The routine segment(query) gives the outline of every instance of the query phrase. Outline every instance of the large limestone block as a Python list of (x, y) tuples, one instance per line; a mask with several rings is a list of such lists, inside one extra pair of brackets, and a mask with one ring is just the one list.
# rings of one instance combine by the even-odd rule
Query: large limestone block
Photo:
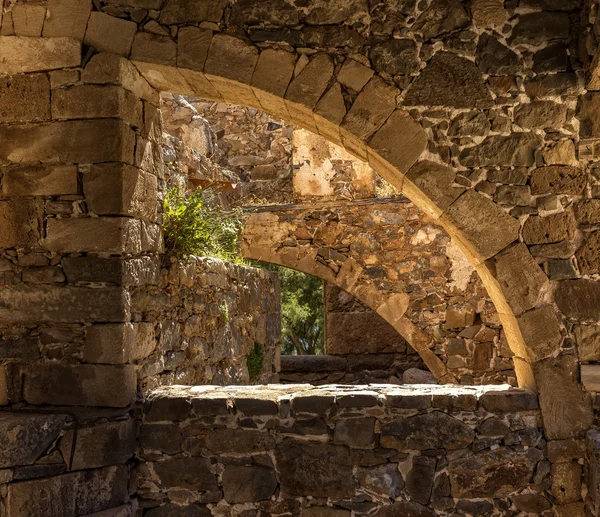
[(470, 167), (493, 166), (491, 165), (506, 166), (532, 166), (535, 162), (535, 151), (541, 147), (542, 143), (540, 136), (530, 133), (514, 133), (507, 136), (493, 135), (485, 138), (483, 142), (478, 145), (471, 148), (464, 149), (461, 153), (459, 159), (464, 166)]
[(60, 69), (79, 66), (81, 62), (81, 43), (75, 39), (62, 37), (58, 38), (36, 38), (9, 36), (0, 36), (0, 74), (3, 75)]
[(134, 36), (137, 30), (137, 24), (134, 22), (114, 17), (99, 11), (93, 11), (90, 16), (84, 39), (84, 44), (94, 48), (100, 52), (109, 52), (127, 57), (129, 55), (133, 42)]
[(142, 103), (132, 92), (116, 86), (80, 85), (71, 88), (54, 90), (52, 96), (52, 115), (54, 119), (61, 120), (67, 119), (108, 118), (121, 119), (138, 128), (142, 128)]
[(133, 93), (136, 96), (150, 102), (155, 105), (159, 105), (159, 94), (146, 80), (129, 60), (114, 54), (108, 53), (100, 53), (93, 56), (81, 74), (81, 78), (82, 82), (90, 84), (108, 84), (119, 85)]
[(41, 37), (43, 27), (46, 14), (46, 7), (42, 5), (20, 4), (16, 4), (11, 11), (13, 22), (13, 27), (15, 35), (19, 36), (34, 37)]
[(553, 355), (558, 351), (563, 339), (562, 338), (560, 324), (556, 314), (556, 310), (551, 305), (546, 307), (529, 311), (520, 316), (518, 320), (520, 328), (530, 360), (533, 362)]
[(3, 444), (0, 450), (0, 468), (5, 468), (24, 465), (31, 465), (40, 457), (55, 440), (66, 425), (68, 418), (65, 414), (33, 414), (2, 412), (0, 416), (0, 433), (4, 437)]
[(6, 201), (0, 201), (0, 249), (5, 248), (38, 248), (41, 237), (41, 229), (43, 214), (43, 207), (39, 201), (29, 200), (10, 200)]
[(78, 194), (78, 187), (77, 166), (27, 166), (25, 167), (11, 168), (5, 172), (2, 182), (2, 195), (13, 197), (32, 196), (47, 196), (74, 195)]
[(55, 363), (30, 365), (24, 373), (23, 388), (23, 396), (26, 403), (38, 405), (42, 404), (82, 406), (126, 407), (134, 401), (136, 392), (136, 377), (134, 365), (70, 365)]
[(567, 166), (551, 165), (537, 168), (532, 172), (531, 179), (531, 191), (533, 195), (544, 194), (560, 194), (583, 195), (587, 181), (587, 175), (583, 169), (577, 167)]
[(217, 477), (211, 468), (211, 461), (207, 458), (194, 457), (190, 458), (183, 457), (181, 458), (173, 458), (163, 461), (155, 462), (151, 465), (159, 478), (162, 485), (167, 488), (180, 488), (198, 491), (214, 491), (218, 490)]
[(583, 391), (577, 381), (578, 373), (577, 362), (574, 356), (562, 356), (551, 358), (533, 364), (533, 370), (538, 391), (544, 426), (544, 431), (548, 440), (556, 440), (583, 437), (592, 424), (593, 416), (590, 398), (588, 394)]
[(44, 244), (49, 250), (62, 253), (93, 252), (134, 253), (140, 253), (143, 249), (140, 221), (135, 219), (118, 217), (113, 218), (88, 218), (50, 219), (47, 224), (46, 236)]
[(260, 54), (252, 79), (252, 86), (256, 88), (272, 94), (279, 97), (283, 97), (293, 76), (296, 60), (296, 55), (292, 53), (283, 50), (265, 49)]
[(528, 244), (547, 244), (554, 243), (565, 240), (573, 240), (578, 226), (572, 211), (562, 212), (563, 213), (552, 214), (545, 217), (537, 216), (530, 216), (524, 224), (522, 233), (524, 242)]
[(396, 98), (400, 92), (396, 87), (387, 83), (378, 76), (370, 80), (358, 96), (344, 120), (342, 128), (360, 140), (366, 140), (382, 126), (396, 108)]
[(227, 465), (222, 475), (224, 498), (229, 504), (256, 502), (269, 500), (274, 493), (277, 487), (277, 482), (275, 470), (262, 466), (257, 465), (247, 466)]
[(50, 83), (47, 74), (29, 74), (25, 75), (16, 75), (4, 77), (0, 77), (0, 122), (18, 122), (41, 121), (50, 120)]
[(206, 29), (202, 29), (195, 27), (182, 27), (178, 33), (177, 50), (177, 66), (191, 69), (202, 72), (207, 58), (213, 36), (213, 31)]
[(485, 260), (493, 256), (518, 239), (520, 225), (519, 221), (513, 218), (491, 200), (472, 190), (468, 190), (453, 203), (441, 219), (450, 226), (446, 228), (453, 238), (474, 251), (475, 258), (479, 258)]
[(157, 345), (153, 323), (124, 323), (122, 324), (97, 324), (88, 328), (83, 352), (83, 360), (88, 363), (111, 364), (125, 364), (148, 356), (153, 352)]
[(204, 21), (213, 22), (219, 22), (222, 18), (224, 9), (228, 2), (227, 0), (168, 0), (162, 10), (160, 17), (160, 22), (167, 25), (176, 24), (187, 24)]
[(101, 469), (81, 471), (47, 478), (42, 478), (14, 483), (8, 487), (7, 504), (8, 514), (12, 517), (46, 517), (50, 516), (75, 517), (100, 511), (118, 506), (128, 498), (128, 470), (126, 466), (112, 466)]
[(574, 328), (575, 337), (576, 337), (578, 353), (580, 361), (589, 362), (587, 361), (596, 362), (600, 361), (600, 324), (593, 325), (576, 325)]
[(130, 55), (130, 60), (138, 61), (156, 63), (168, 66), (177, 66), (177, 44), (168, 36), (159, 35), (145, 32), (138, 32), (135, 37)]
[(92, 0), (48, 0), (46, 18), (43, 29), (43, 35), (45, 38), (54, 37), (70, 37), (82, 41), (84, 37), (85, 31), (92, 7)]
[(104, 283), (124, 286), (151, 285), (158, 285), (160, 277), (160, 259), (156, 257), (146, 256), (130, 258), (105, 258), (89, 255), (77, 257), (64, 257), (61, 262), (63, 270), (70, 284)]
[(565, 280), (557, 283), (554, 296), (557, 304), (559, 308), (565, 316), (583, 321), (588, 321), (597, 322), (600, 318), (600, 282), (586, 279), (580, 279), (578, 280)]
[(59, 122), (48, 124), (33, 124), (0, 126), (0, 164), (37, 163), (97, 163), (114, 161), (132, 164), (135, 144), (135, 133), (123, 122), (116, 119), (104, 119), (102, 120), (79, 120)]
[(83, 175), (83, 187), (87, 205), (89, 210), (98, 215), (121, 215), (139, 218), (150, 221), (156, 221), (157, 216), (158, 194), (157, 178), (153, 175), (131, 166), (111, 163), (93, 166), (90, 170)]
[(204, 69), (205, 73), (243, 83), (248, 85), (251, 81), (252, 75), (258, 60), (258, 50), (253, 46), (238, 38), (227, 35), (217, 35), (213, 37)]
[(91, 321), (110, 322), (127, 321), (129, 317), (129, 295), (125, 290), (117, 288), (89, 289), (77, 287), (42, 286), (38, 287), (0, 288), (0, 320), (6, 323), (65, 322), (87, 322)]
[(93, 426), (78, 429), (75, 436), (75, 432), (71, 430), (66, 433), (60, 441), (59, 448), (67, 465), (70, 465), (71, 470), (80, 470), (126, 463), (133, 455), (135, 451), (135, 422), (131, 419), (114, 422), (104, 422)]
[(286, 100), (299, 104), (312, 110), (315, 106), (325, 91), (329, 82), (333, 76), (334, 66), (332, 59), (326, 53), (319, 53), (314, 55), (310, 61), (292, 81), (288, 88), (285, 96)]

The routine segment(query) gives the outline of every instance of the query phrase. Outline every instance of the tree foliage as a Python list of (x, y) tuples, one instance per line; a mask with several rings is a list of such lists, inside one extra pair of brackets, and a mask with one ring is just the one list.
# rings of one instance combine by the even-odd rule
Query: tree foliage
[(281, 354), (286, 355), (299, 355), (320, 354), (324, 353), (324, 318), (323, 281), (310, 275), (290, 269), (270, 264), (260, 264), (260, 266), (277, 273), (280, 281), (281, 289), (281, 303), (282, 337)]
[(171, 188), (166, 193), (164, 202), (163, 225), (166, 252), (168, 256), (173, 256), (178, 259), (184, 259), (192, 255), (216, 257), (225, 260), (237, 262), (241, 261), (238, 248), (238, 240), (243, 225), (242, 220), (242, 214), (240, 209), (228, 210), (221, 206), (214, 191), (207, 189), (186, 190), (178, 188)]

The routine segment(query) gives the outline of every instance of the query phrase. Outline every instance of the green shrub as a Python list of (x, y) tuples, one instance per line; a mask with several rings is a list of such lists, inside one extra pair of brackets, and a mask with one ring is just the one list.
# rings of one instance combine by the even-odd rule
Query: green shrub
[(215, 192), (210, 189), (198, 189), (189, 191), (177, 188), (171, 188), (166, 193), (164, 203), (163, 226), (166, 254), (179, 259), (184, 259), (192, 255), (215, 257), (225, 260), (238, 262), (242, 260), (239, 254), (238, 243), (240, 233), (243, 225), (241, 209), (228, 210), (219, 205)]
[(247, 356), (247, 366), (249, 374), (250, 381), (254, 381), (259, 378), (262, 373), (264, 361), (264, 352), (263, 345), (257, 342), (255, 342), (253, 351)]
[(224, 326), (229, 320), (229, 308), (226, 301), (224, 301), (219, 305), (220, 317), (221, 322)]

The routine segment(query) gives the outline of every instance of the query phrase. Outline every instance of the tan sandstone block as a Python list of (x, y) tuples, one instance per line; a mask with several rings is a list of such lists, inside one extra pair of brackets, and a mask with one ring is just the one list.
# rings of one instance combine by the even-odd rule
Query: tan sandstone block
[(109, 52), (127, 57), (129, 55), (133, 42), (134, 36), (137, 30), (137, 24), (134, 22), (113, 17), (103, 12), (95, 11), (91, 13), (84, 39), (84, 44), (92, 47), (101, 52)]
[(13, 25), (15, 36), (38, 37), (42, 36), (42, 30), (46, 14), (46, 7), (42, 5), (18, 4), (13, 7), (12, 11)]
[(336, 127), (342, 122), (346, 114), (345, 102), (342, 93), (341, 86), (339, 83), (335, 83), (323, 96), (316, 106), (315, 113), (330, 122)]
[(210, 100), (223, 101), (221, 94), (217, 91), (209, 79), (202, 73), (184, 68), (180, 68), (178, 71), (186, 82), (195, 95), (203, 99)]
[(138, 32), (135, 36), (130, 56), (131, 61), (138, 61), (154, 63), (170, 66), (177, 66), (177, 44), (168, 36), (163, 36), (145, 32)]
[(504, 7), (504, 0), (474, 0), (471, 7), (472, 11), (473, 21), (475, 25), (481, 28), (490, 28), (501, 27), (508, 21), (508, 14)]
[(582, 468), (577, 462), (567, 462), (553, 464), (551, 469), (552, 481), (552, 494), (558, 504), (563, 504), (576, 502), (580, 500), (582, 495), (581, 492)]
[(10, 37), (0, 36), (0, 69), (3, 74), (9, 75), (21, 73), (52, 70), (79, 66), (81, 62), (81, 42), (71, 38), (44, 38)]
[(41, 227), (43, 215), (43, 207), (40, 202), (31, 200), (10, 200), (6, 201), (0, 201), (0, 249), (17, 248), (38, 248), (41, 237)]
[(121, 164), (109, 163), (94, 166), (83, 175), (83, 185), (84, 193), (89, 210), (98, 215), (123, 215), (152, 221), (156, 221), (157, 215), (158, 193), (156, 176), (130, 166)]
[(381, 127), (396, 108), (396, 99), (400, 92), (395, 86), (389, 84), (378, 76), (372, 78), (357, 97), (345, 118), (343, 123), (342, 128), (359, 139), (366, 141), (372, 135)]
[(296, 55), (283, 50), (266, 49), (261, 52), (255, 69), (253, 74), (251, 83), (253, 87), (272, 94), (279, 97), (283, 97), (292, 78), (296, 62)]
[(374, 70), (352, 59), (346, 59), (337, 77), (338, 81), (347, 88), (357, 93), (361, 91), (363, 87), (367, 84), (374, 74)]
[(101, 53), (93, 56), (82, 73), (81, 79), (84, 83), (95, 84), (112, 84), (121, 86), (135, 95), (157, 106), (160, 101), (158, 92), (148, 83), (133, 64), (129, 60), (113, 54), (107, 53)]
[(330, 57), (324, 53), (319, 53), (314, 55), (310, 61), (292, 81), (287, 90), (285, 97), (286, 100), (302, 105), (311, 110), (315, 107), (317, 103), (325, 91), (333, 75), (334, 69), (334, 65)]
[[(398, 176), (404, 174), (418, 159), (425, 149), (427, 144), (427, 137), (421, 126), (402, 110), (396, 110), (369, 141), (369, 162), (375, 171), (383, 175), (399, 189), (400, 185)], [(379, 170), (378, 156), (392, 166), (392, 170)]]
[(31, 365), (26, 369), (23, 384), (23, 394), (25, 401), (31, 404), (41, 404), (112, 407), (126, 407), (135, 400), (137, 378), (133, 365), (65, 365), (56, 363)]
[(2, 182), (2, 194), (6, 196), (16, 197), (23, 196), (41, 196), (74, 195), (78, 193), (78, 175), (76, 166), (34, 166), (30, 167), (20, 167), (7, 170), (4, 175)]
[(6, 370), (3, 366), (0, 366), (0, 406), (8, 405), (8, 382)]
[(178, 31), (177, 52), (177, 66), (191, 69), (202, 72), (204, 68), (213, 36), (213, 31), (194, 27), (183, 27)]
[(213, 37), (204, 69), (205, 73), (239, 82), (246, 84), (250, 84), (253, 73), (258, 60), (258, 50), (253, 46), (238, 38), (231, 36), (218, 34)]
[(50, 119), (50, 83), (47, 74), (20, 74), (0, 78), (0, 122), (16, 122), (43, 121)]
[(587, 365), (580, 365), (581, 382), (585, 387), (588, 392), (600, 393), (600, 365), (594, 364)]
[(577, 229), (577, 223), (571, 210), (565, 212), (549, 215), (545, 217), (537, 216), (529, 216), (523, 227), (522, 234), (524, 242), (528, 244), (545, 244), (554, 243), (565, 240), (573, 240)]
[(109, 85), (105, 86), (95, 85), (80, 85), (65, 89), (60, 89), (53, 92), (52, 99), (52, 114), (54, 119), (61, 120), (67, 119), (106, 118), (121, 119), (138, 128), (142, 128), (142, 103), (134, 94), (120, 87)]
[(153, 323), (124, 323), (122, 324), (112, 324), (94, 325), (88, 328), (83, 353), (84, 361), (90, 363), (113, 364), (125, 364), (149, 356), (156, 347), (156, 339)]
[(586, 517), (585, 507), (583, 502), (576, 502), (571, 504), (563, 505), (554, 505), (553, 508), (555, 512), (556, 517)]
[(533, 362), (554, 355), (559, 349), (563, 339), (561, 333), (560, 323), (557, 317), (555, 309), (551, 306), (547, 306), (539, 309), (535, 309), (524, 313), (518, 319), (520, 329), (531, 361)]
[(53, 219), (48, 220), (44, 244), (49, 250), (61, 253), (94, 252), (129, 253), (140, 253), (142, 250), (140, 220), (116, 217), (114, 218), (87, 218)]
[(452, 203), (464, 192), (465, 188), (452, 185), (456, 175), (451, 168), (431, 161), (424, 160), (418, 162), (409, 169), (403, 183), (403, 190), (410, 199), (416, 202), (419, 199), (418, 205), (422, 207), (427, 214), (435, 218), (439, 218), (443, 212), (447, 210)]
[[(158, 64), (141, 62), (134, 62), (135, 66), (148, 83), (158, 92), (169, 92), (184, 95), (195, 95), (196, 93), (187, 81), (182, 72), (172, 67)], [(181, 70), (185, 72), (186, 68)]]
[(98, 163), (112, 161), (121, 161), (125, 163), (132, 163), (135, 143), (135, 133), (123, 122), (116, 119), (103, 119), (99, 120), (80, 120), (57, 122), (49, 124), (25, 124), (6, 126), (0, 125), (0, 164), (39, 163)]
[(71, 37), (81, 41), (83, 40), (87, 24), (92, 8), (92, 0), (48, 0), (47, 9), (47, 15), (43, 29), (43, 36), (47, 38), (50, 37)]
[(457, 199), (440, 219), (453, 238), (460, 242), (465, 248), (473, 250), (473, 257), (479, 257), (478, 262), (488, 259), (518, 239), (520, 227), (519, 221), (513, 218), (492, 201), (482, 195), (468, 189), (464, 194)]
[(590, 325), (576, 325), (574, 329), (577, 345), (578, 353), (580, 361), (589, 362), (593, 362), (600, 361), (600, 324), (594, 324)]
[(541, 406), (545, 434), (548, 440), (557, 440), (583, 437), (593, 422), (593, 413), (589, 395), (583, 391), (578, 383), (578, 371), (576, 358), (563, 355), (556, 358), (545, 359), (532, 365)]

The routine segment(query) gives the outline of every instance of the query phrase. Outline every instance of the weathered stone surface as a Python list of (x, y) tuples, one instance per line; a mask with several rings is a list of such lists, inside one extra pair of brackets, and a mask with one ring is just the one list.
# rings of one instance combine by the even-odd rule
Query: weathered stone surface
[(105, 322), (124, 321), (129, 319), (129, 295), (123, 289), (115, 288), (90, 289), (79, 287), (68, 287), (46, 286), (27, 287), (23, 286), (17, 290), (13, 288), (0, 288), (0, 319), (6, 323), (77, 322), (87, 322), (92, 321)]
[(547, 445), (548, 449), (548, 458), (551, 463), (558, 463), (576, 461), (584, 457), (586, 448), (584, 439), (576, 440), (570, 439), (572, 440), (559, 440), (549, 441)]
[(567, 48), (565, 44), (561, 42), (542, 49), (534, 55), (533, 70), (538, 73), (566, 72), (568, 67), (568, 59)]
[(70, 466), (71, 470), (81, 470), (125, 463), (132, 457), (135, 451), (135, 426), (132, 418), (124, 421), (103, 423), (94, 426), (78, 429), (76, 437), (74, 431), (69, 430), (61, 440), (59, 447), (66, 463)]
[(303, 356), (281, 356), (281, 369), (284, 371), (311, 372), (333, 371), (346, 370), (346, 362), (345, 358), (334, 355), (322, 355), (318, 356), (314, 355), (307, 355)]
[(391, 504), (391, 505), (383, 507), (374, 514), (373, 517), (394, 517), (398, 516), (407, 517), (432, 517), (436, 514), (432, 510), (421, 505), (419, 503), (413, 502), (400, 501)]
[(463, 150), (460, 155), (460, 162), (467, 167), (474, 167), (495, 165), (502, 166), (532, 166), (535, 162), (534, 152), (541, 146), (541, 140), (539, 136), (529, 133), (514, 133), (507, 136), (501, 136), (495, 135), (487, 137), (481, 144), (472, 148), (468, 148)]
[(553, 95), (563, 95), (576, 94), (579, 90), (576, 74), (570, 73), (560, 73), (558, 74), (543, 74), (526, 82), (525, 86), (525, 90), (528, 96), (533, 97), (541, 97)]
[(316, 114), (337, 125), (341, 123), (346, 114), (346, 109), (341, 87), (339, 83), (335, 83), (323, 96), (317, 104), (315, 111)]
[(125, 364), (141, 358), (147, 357), (156, 348), (156, 342), (153, 323), (126, 323), (124, 324), (114, 324), (94, 325), (88, 328), (83, 353), (84, 360), (89, 363), (110, 364)]
[(474, 431), (460, 421), (442, 412), (435, 411), (430, 413), (412, 417), (383, 426), (381, 432), (381, 444), (386, 447), (395, 448), (401, 450), (420, 450), (440, 448), (455, 449), (467, 447), (473, 441)]
[(63, 517), (75, 517), (101, 511), (109, 508), (116, 507), (127, 499), (128, 473), (126, 466), (112, 466), (101, 469), (81, 471), (52, 477), (19, 482), (9, 485), (7, 501), (7, 508), (10, 515), (16, 517), (46, 517), (50, 515), (59, 515)]
[(69, 283), (74, 284), (83, 284), (100, 282), (110, 284), (129, 286), (150, 284), (154, 285), (158, 284), (160, 276), (160, 263), (155, 257), (139, 257), (128, 259), (117, 258), (109, 259), (92, 256), (66, 257), (62, 259), (61, 265)]
[(364, 86), (369, 82), (374, 73), (372, 69), (352, 59), (347, 59), (340, 70), (337, 77), (338, 81), (347, 88), (357, 93), (361, 91)]
[(493, 102), (490, 94), (484, 82), (480, 71), (473, 62), (450, 52), (438, 52), (429, 62), (427, 66), (409, 88), (404, 101), (404, 105), (409, 106), (417, 105), (432, 106), (440, 106), (458, 108), (483, 108), (490, 107)]
[(416, 45), (412, 40), (406, 39), (392, 39), (376, 44), (371, 48), (370, 55), (371, 60), (376, 71), (380, 73), (385, 72), (392, 75), (406, 75), (419, 71), (419, 63), (417, 57), (417, 50)]
[(24, 167), (12, 168), (6, 171), (3, 177), (2, 184), (2, 193), (6, 196), (14, 197), (29, 196), (42, 196), (75, 195), (78, 193), (77, 166), (47, 166), (37, 167), (33, 166), (31, 167)]
[(532, 362), (536, 361), (555, 354), (558, 350), (562, 342), (560, 323), (556, 315), (555, 309), (551, 306), (540, 308), (526, 312), (518, 318), (518, 323), (527, 349)]
[(592, 92), (582, 96), (579, 102), (578, 111), (577, 115), (580, 121), (580, 134), (582, 138), (596, 138), (600, 136), (600, 93)]
[(90, 170), (83, 175), (83, 188), (89, 210), (99, 215), (124, 215), (151, 221), (155, 221), (157, 216), (158, 193), (157, 178), (153, 175), (128, 165), (111, 163), (93, 166)]
[(578, 2), (578, 0), (523, 0), (519, 3), (522, 7), (552, 11), (575, 11), (579, 10), (581, 6)]
[(359, 14), (366, 14), (369, 6), (365, 0), (334, 0), (330, 1), (318, 1), (311, 5), (310, 12), (305, 21), (310, 24), (323, 25), (339, 24), (345, 22), (350, 18)]
[(290, 101), (303, 105), (310, 109), (314, 108), (325, 90), (333, 74), (333, 64), (331, 59), (327, 54), (321, 53), (317, 53), (311, 60), (292, 81), (287, 90), (285, 98)]
[(16, 36), (39, 37), (41, 36), (43, 26), (46, 13), (45, 7), (41, 5), (22, 4), (18, 4), (13, 7), (11, 12), (13, 23), (13, 29)]
[(469, 189), (451, 205), (443, 217), (460, 230), (470, 245), (485, 259), (490, 258), (517, 239), (520, 226), (519, 222), (508, 214), (497, 205), (487, 198)]
[(585, 188), (587, 181), (587, 176), (582, 169), (577, 167), (550, 165), (552, 166), (539, 167), (532, 172), (531, 181), (531, 190), (534, 195), (551, 193), (556, 194), (561, 194), (581, 195)]
[(126, 218), (106, 218), (54, 219), (48, 220), (45, 243), (46, 247), (53, 251), (66, 253), (73, 252), (84, 252), (139, 253), (143, 248), (141, 238), (141, 229), (139, 220)]
[(295, 54), (283, 50), (265, 49), (260, 54), (252, 79), (252, 87), (271, 93), (279, 97), (283, 97), (292, 78), (294, 71), (296, 60)]
[(45, 404), (87, 406), (125, 407), (135, 399), (136, 387), (136, 377), (133, 365), (64, 365), (56, 363), (54, 364), (37, 364), (28, 367), (25, 373), (23, 384), (23, 397), (30, 404)]
[(222, 17), (224, 8), (227, 3), (226, 0), (191, 0), (169, 0), (161, 11), (160, 22), (167, 25), (206, 21), (213, 22), (219, 22)]
[(114, 17), (102, 12), (94, 11), (90, 16), (84, 39), (84, 44), (92, 47), (101, 52), (108, 52), (128, 57), (133, 43), (134, 36), (137, 30), (137, 26), (135, 22)]
[(135, 62), (142, 62), (155, 63), (167, 66), (177, 66), (177, 45), (170, 36), (166, 36), (142, 32), (137, 32), (134, 38), (130, 54), (130, 59)]
[(58, 122), (48, 124), (0, 126), (0, 139), (3, 143), (0, 153), (0, 164), (36, 163), (57, 163), (59, 156), (62, 163), (97, 163), (113, 161), (120, 161), (132, 164), (135, 139), (133, 131), (117, 118), (100, 120), (78, 120)]
[(208, 449), (217, 454), (222, 453), (247, 453), (263, 451), (273, 449), (275, 445), (274, 437), (270, 433), (266, 433), (253, 430), (244, 430), (224, 429), (209, 433), (206, 438), (206, 445)]
[(578, 373), (576, 359), (572, 356), (560, 356), (556, 358), (545, 359), (533, 365), (533, 370), (538, 391), (544, 422), (544, 431), (548, 440), (556, 440), (580, 437), (588, 430), (593, 419), (592, 410), (589, 395), (582, 390), (577, 382)]
[(550, 40), (561, 39), (567, 39), (569, 36), (569, 19), (567, 14), (546, 12), (523, 14), (519, 16), (518, 21), (512, 32), (511, 43), (525, 43), (534, 45), (538, 45)]
[(194, 504), (189, 506), (182, 507), (181, 505), (167, 505), (149, 510), (146, 514), (149, 517), (212, 517), (210, 510), (204, 506)]
[(596, 199), (592, 199), (590, 200), (583, 200), (575, 205), (575, 213), (577, 221), (581, 224), (600, 224), (600, 200)]
[(3, 74), (11, 75), (21, 73), (51, 70), (79, 66), (81, 62), (81, 43), (71, 38), (34, 38), (10, 36), (0, 36), (0, 62)]
[(258, 60), (258, 50), (240, 39), (227, 35), (216, 35), (212, 40), (204, 69), (205, 73), (249, 84), (256, 65)]
[(583, 244), (578, 250), (576, 254), (577, 262), (581, 273), (588, 275), (593, 275), (600, 272), (600, 233), (596, 232), (586, 234)]
[(580, 361), (591, 362), (600, 361), (600, 325), (576, 325), (574, 328), (575, 337), (576, 337), (578, 353)]
[(552, 465), (551, 473), (552, 477), (552, 494), (555, 498), (558, 504), (565, 504), (575, 502), (581, 499), (581, 490), (582, 470), (580, 465), (575, 462), (565, 462), (563, 463), (557, 463)]
[(459, 114), (453, 119), (448, 131), (448, 136), (485, 136), (489, 133), (490, 127), (490, 123), (487, 116), (480, 111), (476, 110), (469, 112), (464, 112)]
[(477, 49), (477, 63), (482, 72), (492, 75), (511, 75), (520, 72), (522, 68), (521, 62), (517, 54), (512, 50), (501, 43), (495, 38), (484, 32), (480, 37)]
[(487, 28), (502, 27), (508, 18), (508, 14), (504, 7), (504, 3), (503, 0), (474, 0), (471, 6), (472, 17), (475, 25), (482, 28)]
[(5, 439), (0, 455), (0, 468), (4, 468), (32, 464), (41, 456), (60, 434), (68, 420), (67, 415), (47, 414), (33, 414), (2, 412), (0, 416), (0, 430)]
[(360, 419), (344, 420), (337, 423), (334, 432), (334, 440), (336, 443), (348, 445), (352, 447), (369, 448), (374, 446), (375, 442), (375, 418), (362, 418)]
[(157, 424), (145, 424), (141, 430), (139, 440), (140, 447), (145, 450), (158, 451), (166, 454), (173, 455), (181, 452), (183, 437), (179, 426), (175, 423), (159, 423)]
[(413, 30), (421, 33), (424, 39), (428, 40), (462, 27), (469, 23), (469, 17), (463, 5), (458, 0), (434, 0), (431, 4), (417, 19), (413, 26)]
[(556, 214), (552, 214), (545, 217), (537, 216), (532, 216), (528, 218), (523, 227), (522, 235), (526, 244), (545, 244), (558, 242), (564, 240), (572, 240), (577, 228), (577, 224), (572, 212), (569, 211)]
[(360, 486), (376, 493), (384, 495), (391, 498), (395, 498), (400, 494), (400, 490), (404, 487), (404, 481), (396, 465), (390, 463), (372, 467), (363, 467), (358, 469), (356, 477)]
[(471, 456), (450, 461), (448, 468), (452, 489), (452, 496), (456, 498), (477, 498), (492, 494), (496, 497), (504, 497), (524, 486), (528, 483), (532, 472), (539, 458), (532, 457), (525, 451), (515, 451), (509, 448), (501, 448), (481, 453)]
[(406, 174), (406, 178), (408, 179), (434, 203), (435, 207), (441, 211), (446, 211), (463, 192), (465, 188), (452, 185), (456, 176), (454, 172), (451, 168), (427, 160), (423, 160), (416, 163)]
[(534, 101), (528, 104), (521, 104), (515, 108), (515, 123), (526, 129), (539, 129), (548, 128), (557, 129), (563, 127), (566, 122), (567, 108), (564, 104), (560, 104), (550, 101), (543, 101)]
[(348, 510), (329, 508), (331, 507), (309, 507), (302, 510), (303, 517), (350, 517), (350, 511)]
[(9, 75), (0, 79), (0, 121), (5, 122), (43, 121), (50, 119), (50, 83), (47, 74)]
[(354, 482), (352, 472), (352, 461), (350, 451), (347, 447), (336, 445), (298, 442), (287, 438), (275, 450), (276, 464), (279, 475), (282, 491), (288, 496), (300, 496), (311, 493), (314, 497), (331, 497), (336, 498), (349, 497), (354, 494)]
[(41, 229), (43, 208), (41, 204), (37, 202), (29, 200), (24, 201), (11, 200), (7, 201), (0, 201), (0, 248), (38, 248), (41, 237)]
[(580, 320), (597, 321), (600, 314), (600, 282), (584, 279), (578, 280), (565, 280), (558, 283), (555, 292), (555, 300), (559, 308), (565, 316)]
[(47, 4), (47, 12), (42, 34), (44, 38), (61, 37), (67, 37), (76, 39), (82, 41), (84, 37), (85, 31), (92, 7), (92, 0), (49, 0)]
[(510, 392), (502, 391), (490, 391), (483, 394), (481, 398), (481, 402), (486, 409), (491, 412), (515, 412), (538, 409), (538, 398), (536, 394), (532, 392), (524, 390), (517, 391), (512, 389)]
[(210, 460), (205, 458), (187, 458), (176, 458), (155, 462), (152, 465), (159, 478), (162, 485), (168, 488), (180, 488), (201, 491), (214, 491), (218, 489), (217, 479), (216, 474), (212, 472)]
[(255, 502), (269, 500), (274, 493), (277, 487), (277, 482), (275, 471), (270, 468), (259, 466), (242, 466), (228, 465), (225, 469), (222, 475), (223, 488), (225, 500), (229, 503), (236, 503)]
[(412, 500), (425, 505), (429, 503), (434, 482), (435, 467), (437, 462), (435, 458), (426, 456), (418, 456), (413, 459), (412, 467), (406, 478), (406, 489)]
[(267, 0), (263, 2), (257, 2), (253, 0), (242, 0), (233, 5), (231, 16), (231, 23), (238, 25), (255, 25), (265, 23), (276, 26), (297, 26), (299, 22), (299, 15), (298, 10), (289, 4), (282, 0)]
[(549, 509), (553, 506), (548, 499), (541, 495), (537, 494), (523, 494), (512, 497), (512, 500), (518, 510), (529, 513), (540, 514), (544, 511)]

